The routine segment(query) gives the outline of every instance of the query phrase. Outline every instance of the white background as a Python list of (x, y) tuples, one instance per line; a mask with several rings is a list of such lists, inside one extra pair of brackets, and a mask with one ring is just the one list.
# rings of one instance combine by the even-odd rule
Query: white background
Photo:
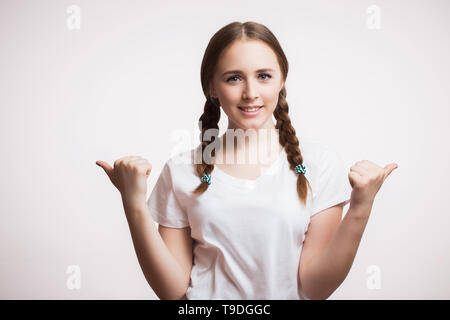
[[(450, 27), (450, 5), (448, 1), (225, 1), (2, 1), (0, 5), (0, 170), (1, 210), (0, 233), (0, 299), (158, 299), (144, 278), (136, 257), (119, 193), (95, 161), (103, 160), (113, 164), (116, 159), (129, 155), (139, 155), (149, 160), (153, 167), (148, 183), (150, 193), (164, 164), (179, 143), (171, 138), (174, 132), (186, 131), (190, 137), (186, 149), (198, 144), (198, 122), (205, 101), (200, 82), (200, 63), (209, 40), (218, 29), (233, 21), (255, 21), (266, 25), (278, 38), (287, 56), (290, 67), (286, 86), (291, 118), (299, 139), (306, 137), (319, 141), (337, 150), (349, 167), (359, 160), (369, 160), (381, 166), (394, 162), (400, 165), (388, 178), (378, 193), (354, 263), (346, 279), (329, 299), (450, 299), (450, 231), (449, 177)], [(67, 268), (72, 265), (80, 266), (81, 288), (72, 290), (67, 287)], [(81, 29), (70, 30), (67, 25), (69, 5), (77, 5), (81, 10)], [(371, 16), (366, 10), (375, 4), (381, 12), (380, 29), (369, 29), (367, 22)], [(366, 283), (377, 276), (381, 287), (375, 290)], [(222, 111), (221, 132), (227, 127), (227, 117)], [(376, 266), (380, 272), (375, 276), (370, 266)]]

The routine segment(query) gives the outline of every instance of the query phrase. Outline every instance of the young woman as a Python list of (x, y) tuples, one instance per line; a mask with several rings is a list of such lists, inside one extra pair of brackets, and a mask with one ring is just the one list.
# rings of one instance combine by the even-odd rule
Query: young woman
[[(200, 145), (195, 149), (178, 154), (167, 161), (148, 200), (146, 200), (147, 178), (151, 171), (151, 163), (140, 157), (125, 157), (115, 161), (114, 168), (102, 160), (96, 163), (102, 167), (121, 194), (135, 249), (145, 277), (160, 299), (327, 299), (348, 275), (368, 219), (375, 196), (387, 176), (398, 166), (394, 163), (382, 168), (367, 160), (357, 162), (347, 171), (343, 162), (336, 152), (325, 145), (297, 138), (289, 117), (285, 83), (288, 72), (288, 62), (278, 41), (269, 29), (255, 22), (234, 22), (220, 29), (211, 39), (206, 49), (201, 68), (201, 81), (206, 100), (200, 123), (202, 132)], [(238, 164), (234, 159), (249, 149), (258, 150), (262, 158), (252, 163), (246, 158)], [(222, 137), (218, 137), (218, 124), (221, 113), (220, 107), (228, 117), (228, 129)], [(343, 206), (348, 203), (350, 208), (341, 222)], [(275, 147), (269, 147), (269, 141), (276, 139)], [(245, 139), (238, 139), (243, 131)], [(255, 134), (246, 137), (247, 131)], [(157, 232), (154, 222), (159, 224)]]

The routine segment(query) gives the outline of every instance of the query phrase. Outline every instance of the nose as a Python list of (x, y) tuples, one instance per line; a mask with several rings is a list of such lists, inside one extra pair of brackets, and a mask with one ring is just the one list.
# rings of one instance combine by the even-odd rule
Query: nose
[(258, 98), (257, 88), (257, 84), (255, 84), (250, 80), (248, 80), (243, 92), (243, 98), (247, 100), (253, 100), (257, 98)]

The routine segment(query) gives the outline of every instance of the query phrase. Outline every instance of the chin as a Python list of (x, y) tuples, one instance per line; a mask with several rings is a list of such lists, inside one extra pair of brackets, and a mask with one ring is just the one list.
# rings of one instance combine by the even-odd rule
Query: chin
[(240, 126), (243, 130), (254, 129), (252, 130), (257, 130), (263, 127), (263, 123), (256, 123), (252, 122), (254, 123), (244, 123)]

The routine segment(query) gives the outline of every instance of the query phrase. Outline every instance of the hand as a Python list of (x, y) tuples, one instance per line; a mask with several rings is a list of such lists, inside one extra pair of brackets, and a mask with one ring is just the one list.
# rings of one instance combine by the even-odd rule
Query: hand
[(350, 169), (348, 176), (351, 186), (353, 189), (351, 195), (350, 206), (372, 206), (374, 199), (382, 184), (392, 171), (398, 167), (398, 165), (394, 163), (389, 164), (383, 168), (367, 160), (363, 160), (355, 163)]
[(135, 156), (129, 156), (118, 159), (114, 163), (114, 169), (106, 161), (97, 161), (96, 164), (103, 168), (106, 173), (113, 184), (120, 192), (124, 201), (134, 204), (137, 202), (146, 202), (147, 184), (147, 179), (152, 171), (152, 166), (146, 159)]

